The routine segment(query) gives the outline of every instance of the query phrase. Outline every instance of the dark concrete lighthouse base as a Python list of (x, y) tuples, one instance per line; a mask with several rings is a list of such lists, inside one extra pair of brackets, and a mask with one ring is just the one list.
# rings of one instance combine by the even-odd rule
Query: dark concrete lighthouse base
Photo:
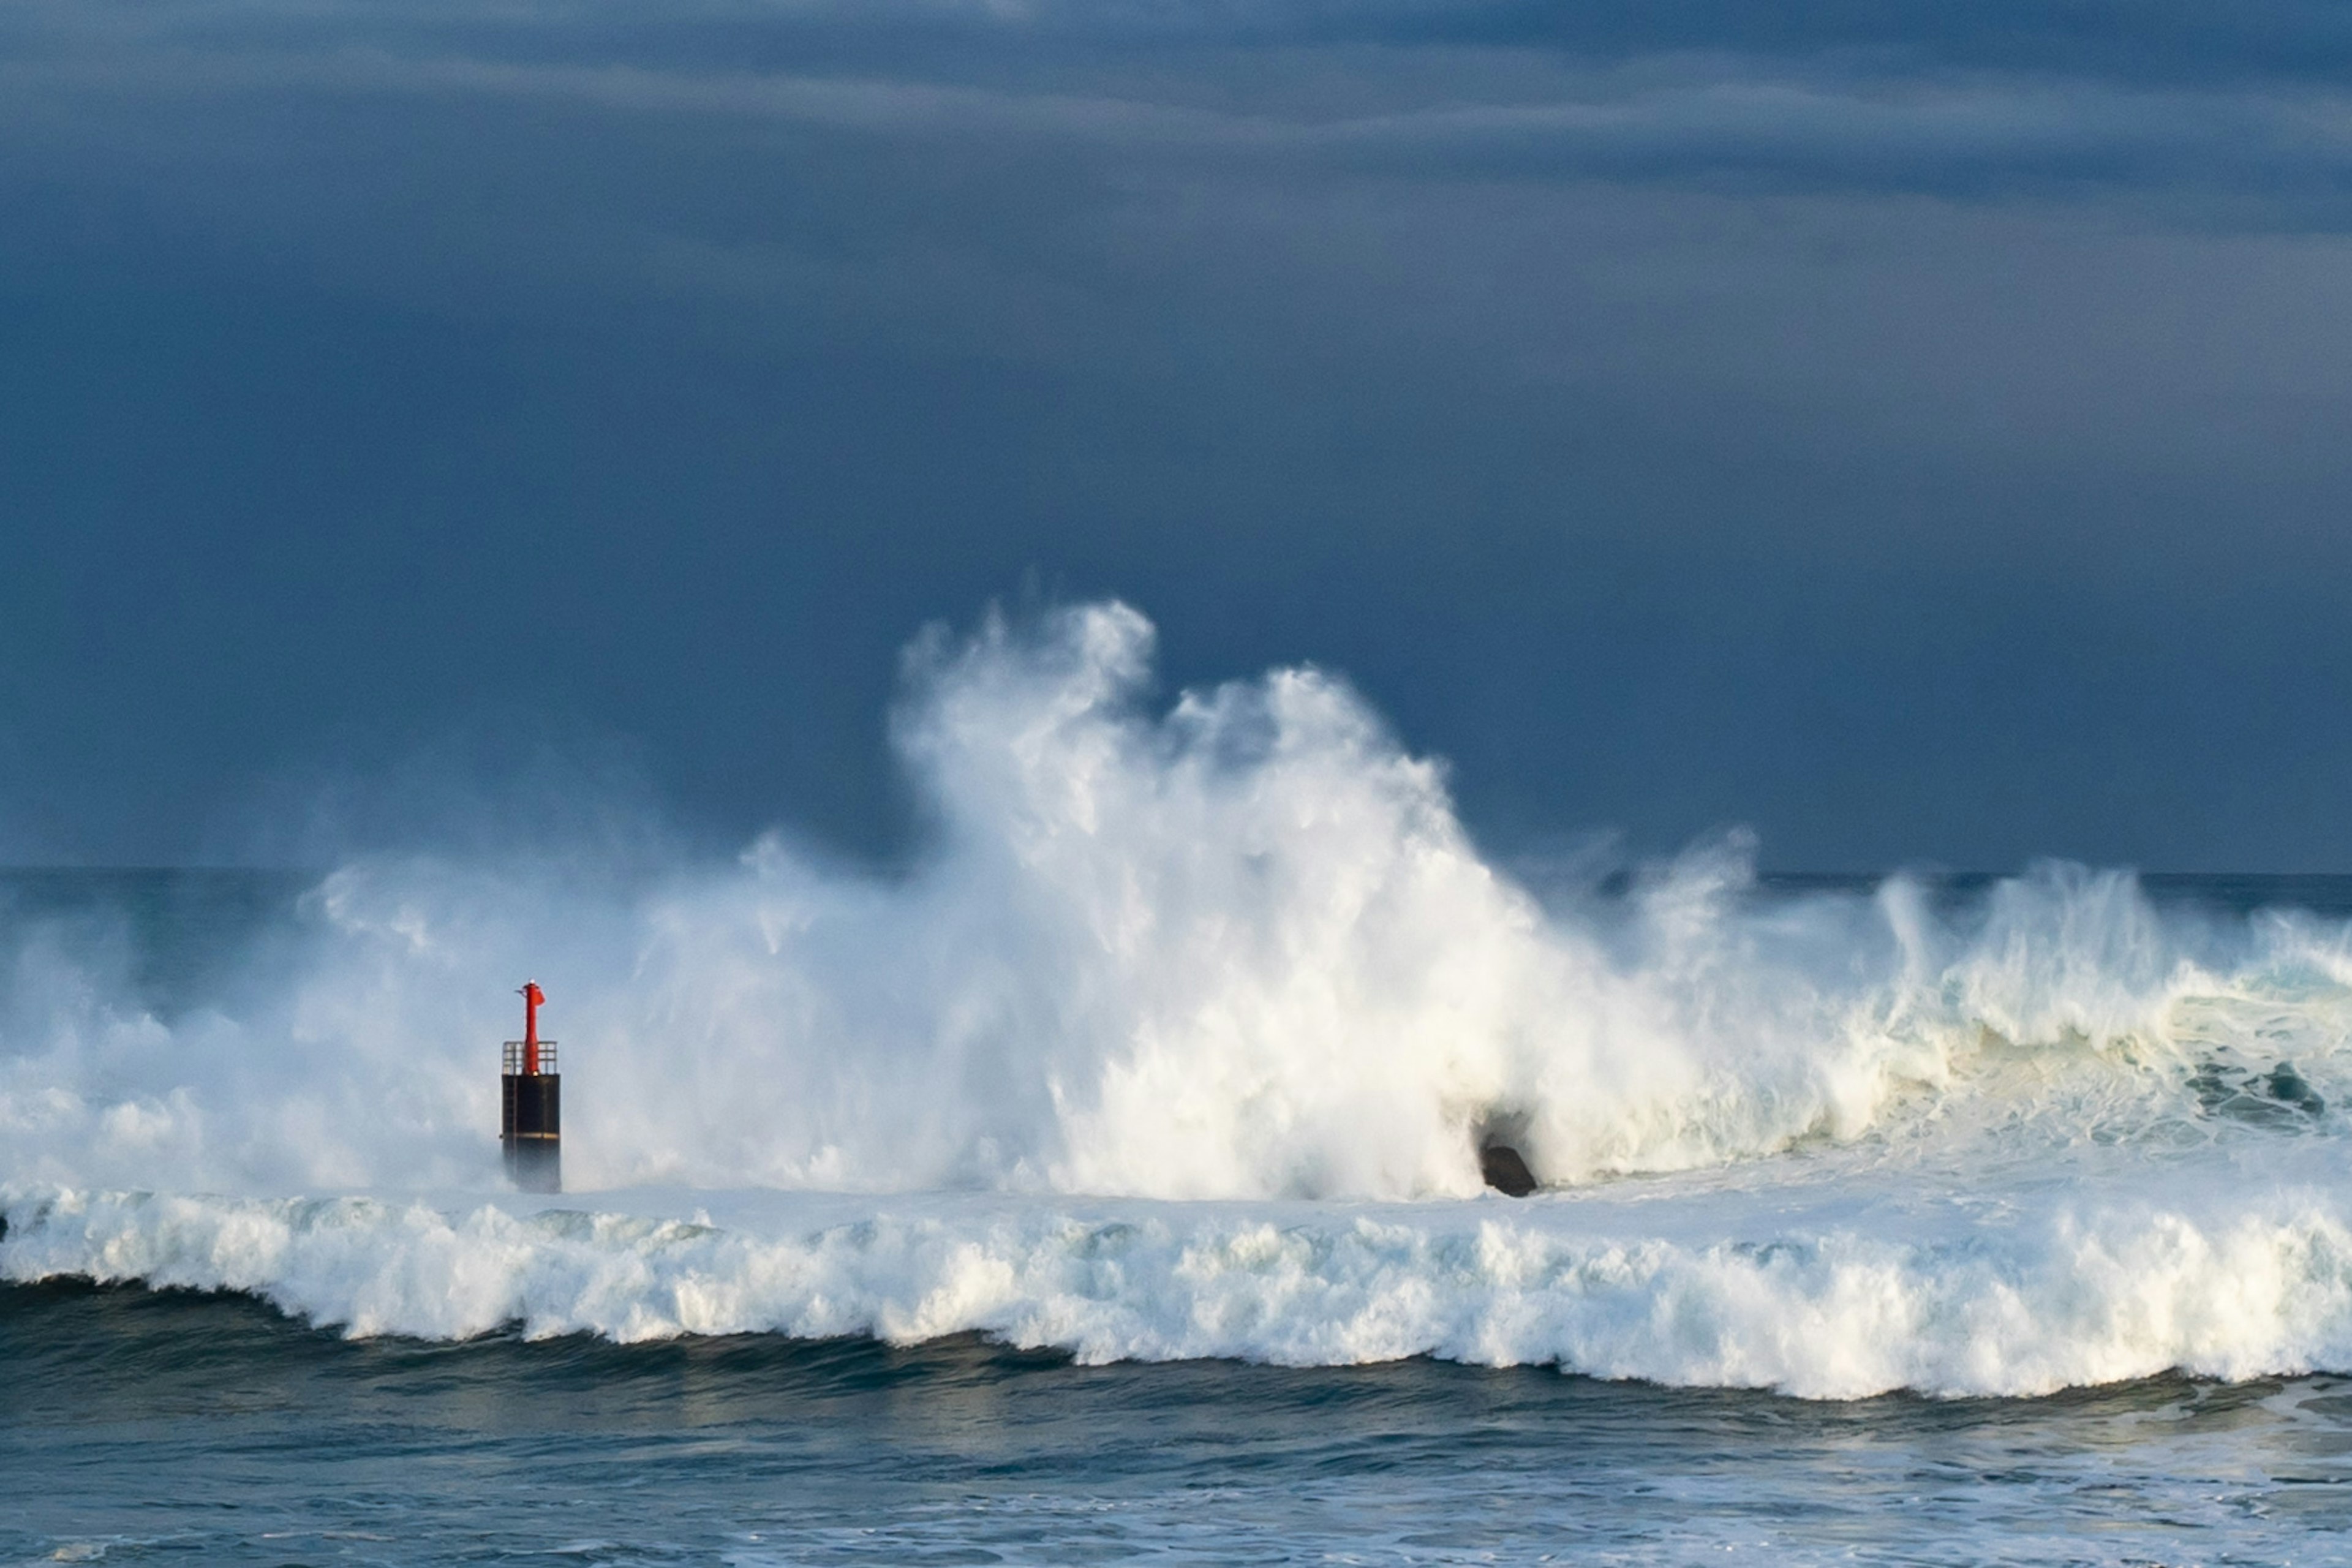
[(561, 1193), (560, 1074), (508, 1074), (502, 1078), (502, 1142), (507, 1177), (521, 1192)]

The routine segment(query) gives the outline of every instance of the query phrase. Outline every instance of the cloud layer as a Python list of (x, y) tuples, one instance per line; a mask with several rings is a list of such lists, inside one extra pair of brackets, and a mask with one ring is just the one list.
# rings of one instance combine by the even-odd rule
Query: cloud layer
[[(0, 603), (0, 825), (19, 857), (239, 855), (257, 772), (274, 778), (536, 714), (646, 756), (659, 789), (737, 837), (781, 815), (866, 843), (892, 833), (878, 721), (899, 639), (1018, 587), (1134, 595), (1161, 619), (1186, 679), (1305, 657), (1349, 669), (1418, 743), (1456, 757), (1471, 817), (1496, 830), (1618, 824), (1656, 845), (1741, 819), (1794, 863), (2012, 862), (2042, 849), (2177, 864), (2336, 864), (2334, 703), (2352, 680), (2336, 606), (2352, 390), (2352, 92), (2341, 16), (2319, 5), (1823, 6), (1788, 17), (1747, 5), (709, 4), (681, 8), (188, 4), (106, 9), (36, 0), (0, 14), (0, 401), (19, 437), (0, 458), (0, 507), (28, 543)], [(567, 630), (562, 648), (507, 629), (522, 604)]]

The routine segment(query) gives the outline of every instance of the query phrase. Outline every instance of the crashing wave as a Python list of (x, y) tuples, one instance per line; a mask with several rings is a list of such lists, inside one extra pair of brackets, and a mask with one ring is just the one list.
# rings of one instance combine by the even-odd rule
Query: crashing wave
[(583, 1332), (631, 1342), (685, 1334), (869, 1335), (901, 1343), (974, 1331), (1022, 1347), (1055, 1347), (1087, 1362), (1223, 1357), (1288, 1365), (1340, 1365), (1424, 1355), (1485, 1365), (1546, 1364), (1598, 1376), (1855, 1398), (1903, 1387), (1937, 1394), (2027, 1394), (2180, 1370), (2223, 1378), (2352, 1366), (2352, 1236), (2337, 1205), (2306, 1193), (2277, 1192), (2233, 1212), (2149, 1205), (2043, 1212), (2007, 1228), (1908, 1236), (1860, 1216), (1753, 1239), (1684, 1240), (1593, 1225), (1570, 1204), (1465, 1204), (1355, 1209), (1115, 1203), (1075, 1206), (973, 1197), (883, 1206), (851, 1220), (790, 1198), (730, 1226), (612, 1212), (520, 1213), (488, 1204), (449, 1212), (413, 1201), (213, 1198), (16, 1188), (1, 1198), (11, 1219), (0, 1279), (61, 1277), (255, 1293), (290, 1313), (355, 1334), (460, 1339), (518, 1324), (530, 1336)]
[(883, 1191), (947, 1187), (1189, 1197), (1469, 1195), (1478, 1191), (1481, 1131), (1506, 1123), (1536, 1177), (1553, 1184), (1714, 1165), (1938, 1124), (2032, 1122), (2047, 1138), (2171, 1136), (2205, 1115), (2215, 1068), (2255, 1083), (2284, 1060), (2316, 1107), (2344, 1098), (2352, 967), (2343, 931), (2283, 919), (2220, 924), (2152, 908), (2127, 875), (2046, 867), (1956, 912), (1899, 878), (1873, 895), (1759, 899), (1744, 844), (1706, 845), (1613, 899), (1585, 890), (1543, 900), (1482, 858), (1454, 815), (1438, 765), (1407, 754), (1345, 684), (1315, 669), (1283, 669), (1147, 708), (1151, 629), (1133, 610), (1109, 604), (918, 648), (895, 738), (932, 822), (928, 854), (902, 877), (848, 874), (770, 837), (730, 868), (679, 870), (649, 888), (583, 871), (406, 860), (347, 865), (307, 896), (296, 935), (258, 948), (226, 998), (163, 1018), (112, 1005), (105, 963), (42, 927), (18, 928), (0, 1006), (0, 1174), (27, 1181), (257, 1192), (494, 1184), (495, 1077), (483, 1065), (515, 974), (537, 973), (559, 1000), (573, 1079), (566, 1163), (575, 1186), (667, 1184)]

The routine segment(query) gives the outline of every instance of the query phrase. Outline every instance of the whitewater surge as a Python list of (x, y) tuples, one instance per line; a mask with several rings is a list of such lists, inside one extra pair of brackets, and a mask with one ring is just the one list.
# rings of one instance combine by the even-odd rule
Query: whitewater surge
[(516, 1324), (530, 1336), (585, 1332), (629, 1342), (684, 1334), (870, 1335), (902, 1343), (972, 1331), (1094, 1362), (1222, 1357), (1291, 1365), (1344, 1365), (1423, 1355), (1487, 1365), (1547, 1364), (1601, 1376), (1854, 1398), (1903, 1387), (1943, 1394), (2021, 1394), (2183, 1370), (2228, 1379), (2352, 1363), (2352, 1237), (2336, 1205), (2310, 1192), (2281, 1192), (2225, 1217), (2138, 1204), (2087, 1217), (2066, 1208), (1994, 1231), (1894, 1239), (1864, 1219), (1813, 1231), (1801, 1224), (1770, 1243), (1612, 1232), (1612, 1221), (1556, 1205), (1500, 1212), (1505, 1201), (1376, 1211), (1118, 1203), (1076, 1207), (973, 1198), (887, 1205), (851, 1220), (774, 1200), (729, 1226), (607, 1211), (465, 1209), (362, 1198), (262, 1200), (13, 1190), (0, 1275), (19, 1280), (59, 1276), (253, 1292), (293, 1314), (352, 1333), (464, 1338)]
[[(352, 1332), (464, 1336), (520, 1321), (530, 1332), (989, 1334), (1094, 1359), (1206, 1355), (1336, 1363), (1416, 1354), (1814, 1393), (2031, 1392), (2179, 1367), (2227, 1376), (2352, 1363), (2346, 1342), (2344, 1113), (2352, 1087), (2352, 935), (2339, 921), (2156, 905), (2130, 875), (2053, 864), (1962, 897), (1899, 877), (1870, 892), (1767, 892), (1737, 836), (1612, 884), (1528, 885), (1481, 852), (1454, 814), (1441, 764), (1409, 753), (1341, 679), (1300, 668), (1150, 702), (1151, 627), (1115, 603), (917, 644), (892, 733), (925, 817), (921, 853), (894, 874), (849, 869), (772, 834), (730, 864), (617, 872), (585, 855), (509, 862), (373, 858), (339, 868), (199, 984), (141, 1003), (132, 928), (0, 911), (0, 1271), (247, 1290)], [(524, 975), (541, 980), (565, 1056), (570, 1212), (531, 1215), (499, 1195), (495, 1063)], [(1506, 1137), (1553, 1193), (1505, 1214), (1480, 1193), (1478, 1143)], [(678, 1215), (730, 1201), (740, 1222), (688, 1226)]]

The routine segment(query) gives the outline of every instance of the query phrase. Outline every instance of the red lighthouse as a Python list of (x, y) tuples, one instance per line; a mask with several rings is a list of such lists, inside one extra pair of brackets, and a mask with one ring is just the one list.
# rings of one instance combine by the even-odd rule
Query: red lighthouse
[(561, 1192), (560, 1090), (556, 1041), (539, 1038), (536, 1013), (546, 998), (535, 981), (528, 981), (520, 991), (527, 1005), (524, 1039), (504, 1043), (502, 1081), (502, 1144), (507, 1175), (517, 1188), (530, 1192)]

